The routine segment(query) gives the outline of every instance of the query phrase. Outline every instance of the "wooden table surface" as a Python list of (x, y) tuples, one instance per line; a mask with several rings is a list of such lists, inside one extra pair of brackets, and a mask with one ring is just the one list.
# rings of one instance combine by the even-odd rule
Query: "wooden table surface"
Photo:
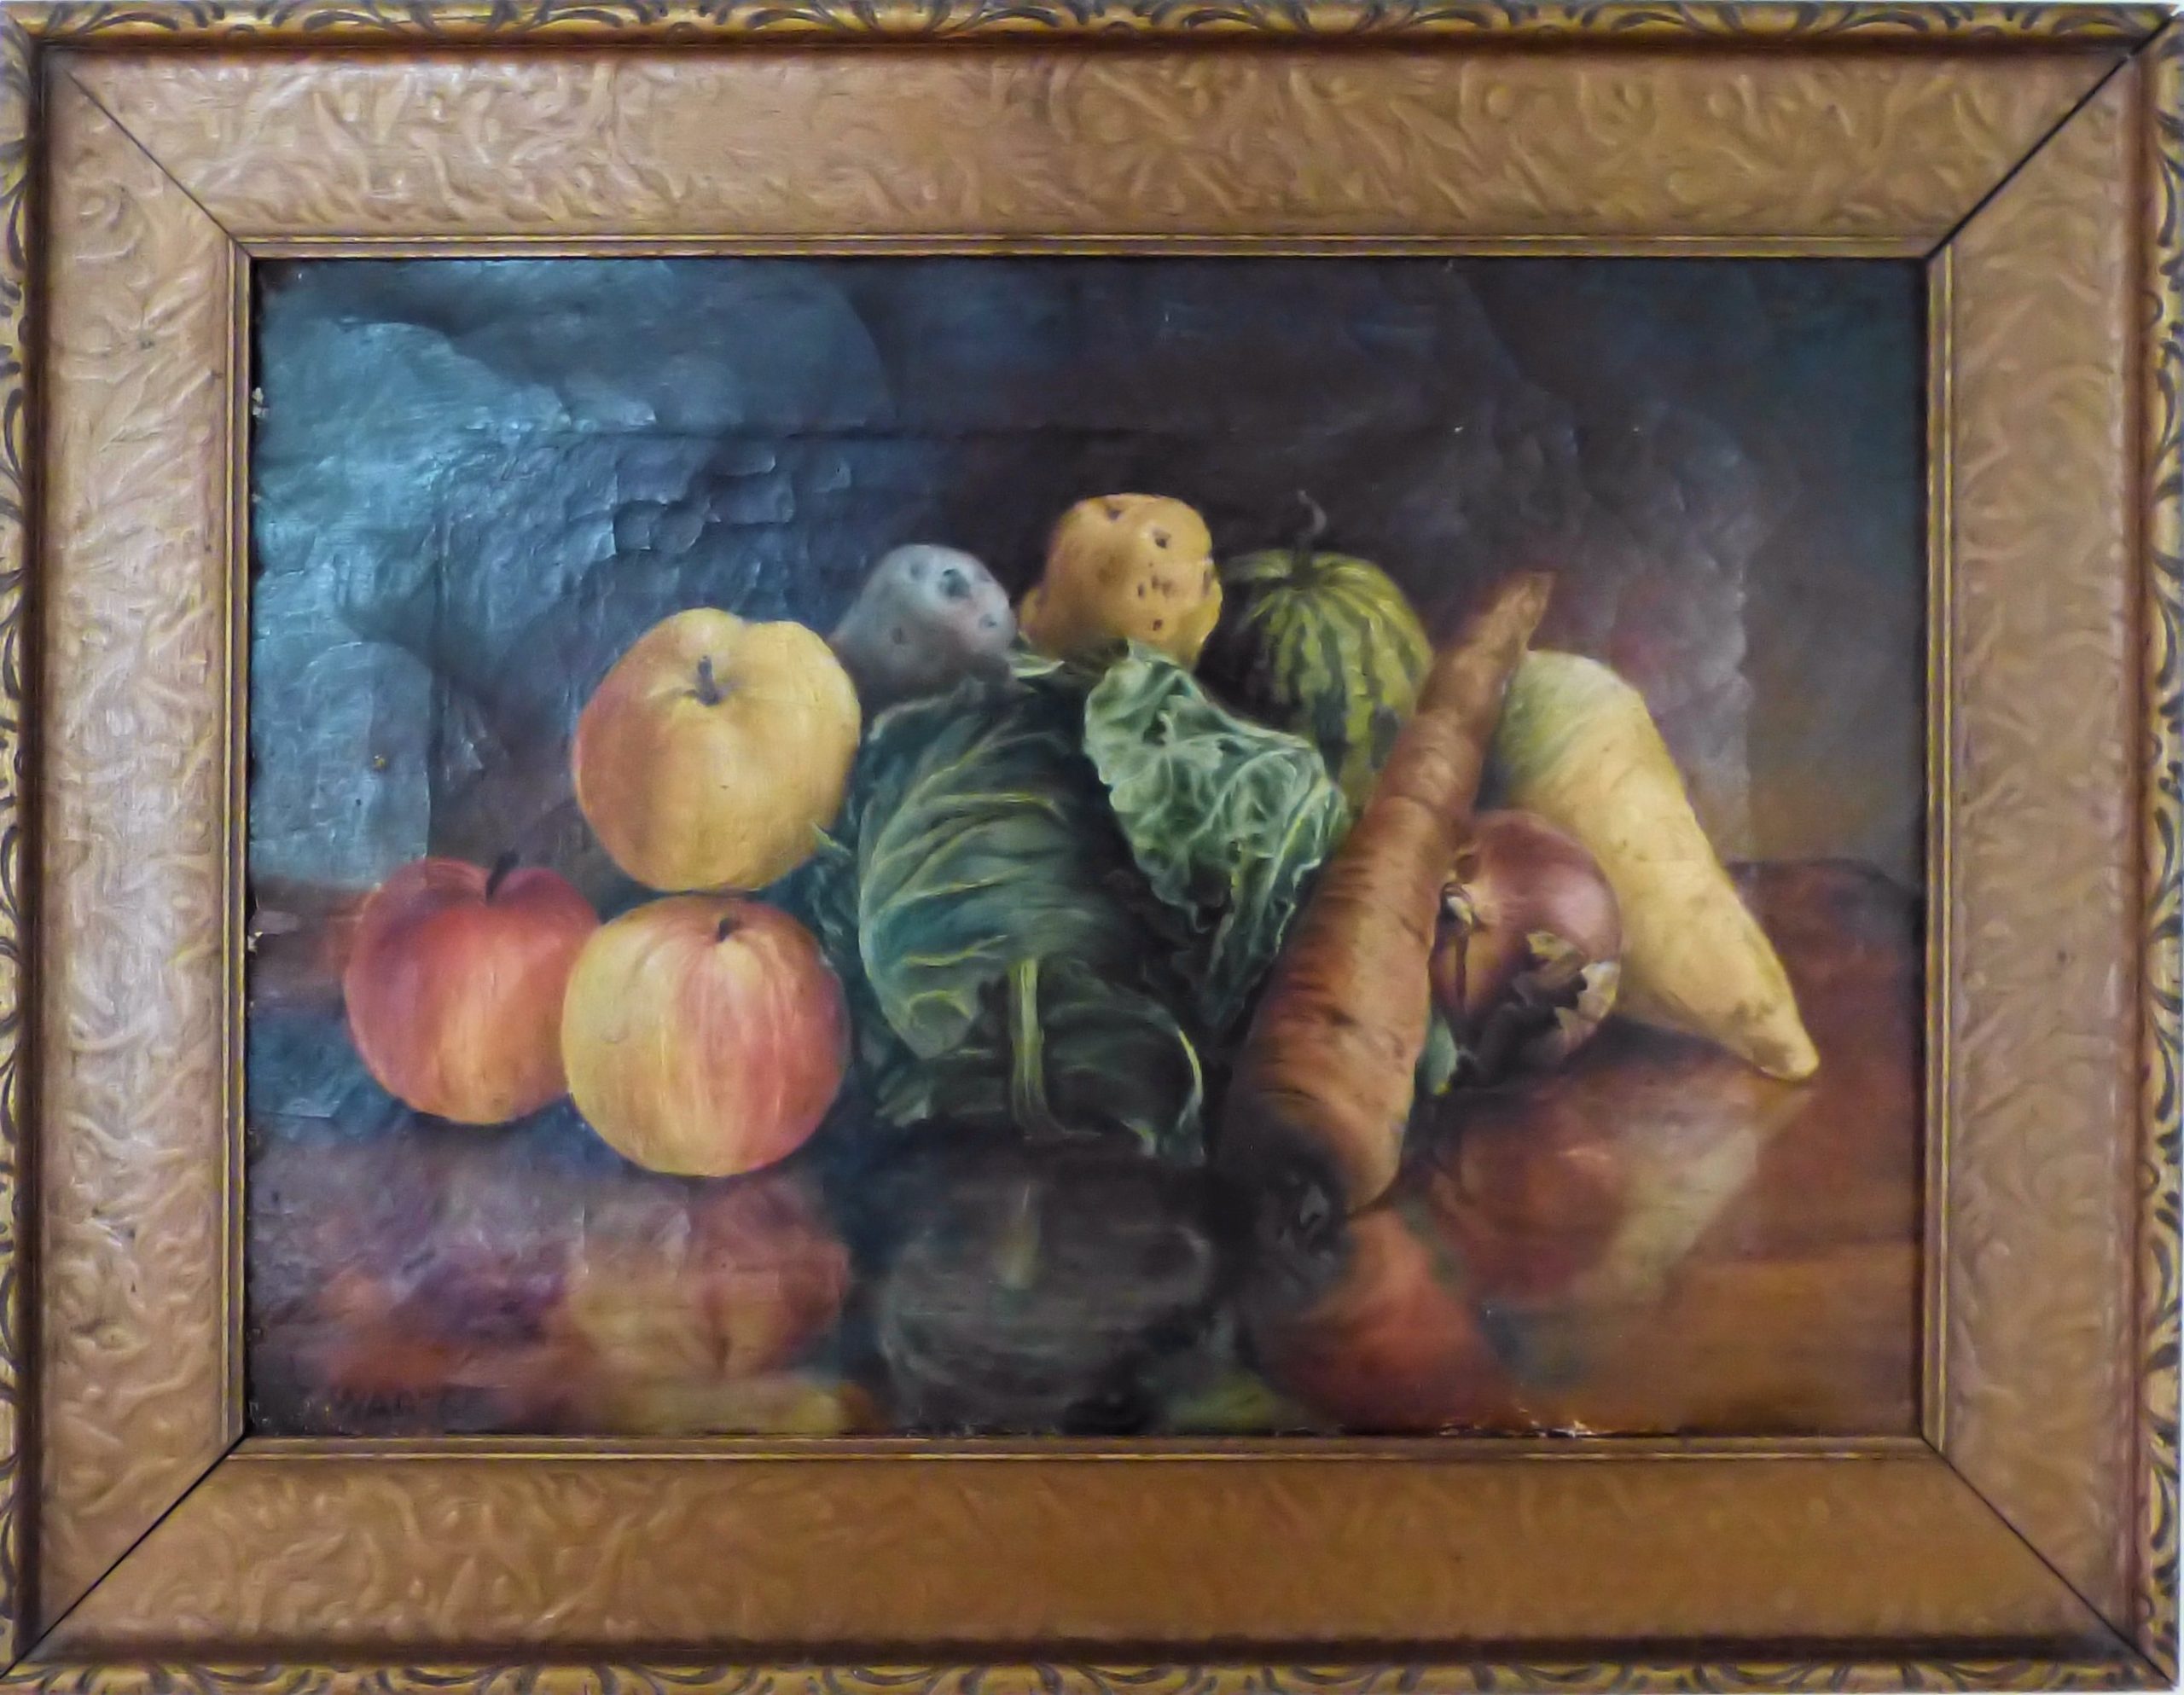
[[(1920, 1174), (1920, 936), (1914, 898), (1861, 866), (1811, 862), (1746, 871), (1745, 894), (1779, 944), (1824, 1064), (1809, 1084), (1774, 1083), (1706, 1045), (1617, 1022), (1555, 1076), (1449, 1098), (1420, 1129), (1397, 1196), (1356, 1227), (1356, 1265), (1429, 1266), (1440, 1291), (1424, 1303), (1366, 1289), (1311, 1342), (1310, 1368), (1282, 1373), (1281, 1350), (1261, 1350), (1283, 1398), (1231, 1397), (1195, 1428), (1270, 1416), (1389, 1431), (1438, 1428), (1646, 1433), (1907, 1433), (1914, 1428)], [(418, 1119), (377, 1094), (347, 1059), (332, 981), (341, 923), (288, 891), (302, 917), (264, 947), (253, 984), (253, 1065), (281, 1064), (301, 1080), (270, 1105), (254, 1085), (248, 1205), (252, 1398), (258, 1427), (283, 1431), (885, 1428), (886, 1386), (839, 1361), (827, 1326), (849, 1273), (818, 1185), (794, 1170), (723, 1187), (655, 1178), (624, 1165), (570, 1118), (479, 1132)], [(603, 1232), (613, 1243), (607, 1333), (617, 1366), (568, 1348), (569, 1261), (597, 1250)], [(681, 1286), (693, 1242), (713, 1244), (756, 1303)], [(1356, 1311), (1395, 1331), (1370, 1348), (1352, 1332)], [(1414, 1383), (1400, 1372), (1431, 1355)]]

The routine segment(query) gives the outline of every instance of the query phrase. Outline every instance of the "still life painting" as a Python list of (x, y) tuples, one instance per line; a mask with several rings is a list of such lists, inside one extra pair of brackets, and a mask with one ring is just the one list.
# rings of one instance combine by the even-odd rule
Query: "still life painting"
[(261, 270), (252, 444), (246, 1245), (250, 1420), (260, 1433), (1130, 1437), (1908, 1433), (1917, 1377), (1926, 855), (1921, 278), (1896, 262), (1111, 255), (300, 261)]

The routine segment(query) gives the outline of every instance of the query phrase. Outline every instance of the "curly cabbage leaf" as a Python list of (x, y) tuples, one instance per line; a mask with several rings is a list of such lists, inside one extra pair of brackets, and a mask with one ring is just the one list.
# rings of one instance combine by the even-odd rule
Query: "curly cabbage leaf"
[(973, 683), (930, 708), (910, 706), (881, 721), (860, 760), (851, 804), (858, 883), (858, 948), (863, 968), (888, 1025), (916, 1055), (932, 1059), (961, 1042), (980, 1014), (983, 994), (1021, 958), (1074, 957), (1103, 976), (1133, 969), (1136, 926), (1123, 898), (1108, 888), (1120, 844), (1078, 750), (1078, 707), (1065, 692), (1048, 687), (989, 690)]
[(859, 1055), (882, 1117), (901, 1124), (932, 1118), (1014, 1126), (1029, 1135), (1127, 1133), (1154, 1153), (1194, 1160), (1201, 1152), (1201, 1080), (1195, 1046), (1176, 1011), (1184, 1000), (1148, 912), (1152, 904), (1081, 746), (1084, 678), (1049, 663), (1026, 659), (1007, 682), (967, 682), (947, 696), (909, 703), (880, 715), (862, 750), (832, 842), (810, 864), (799, 898), (850, 991)]
[(1182, 921), (1181, 939), (1194, 947), (1190, 984), (1198, 1020), (1211, 1031), (1227, 1031), (1237, 1023), (1281, 944), (1307, 883), (1348, 827), (1347, 806), (1312, 743), (1238, 717), (1214, 702), (1190, 672), (1158, 652), (1134, 645), (1090, 690), (1084, 706), (1083, 746), (1111, 796), (1114, 816), (1153, 892)]
[(975, 1021), (960, 1044), (925, 1061), (886, 1066), (878, 1077), (876, 1094), (882, 1116), (902, 1124), (943, 1116), (975, 1123), (1010, 1123), (1037, 1140), (1105, 1134), (1130, 1136), (1148, 1152), (1195, 1163), (1204, 1077), (1195, 1048), (1163, 1000), (1150, 992), (1092, 972), (1075, 960), (1033, 956), (1020, 960), (990, 992), (993, 1015)]

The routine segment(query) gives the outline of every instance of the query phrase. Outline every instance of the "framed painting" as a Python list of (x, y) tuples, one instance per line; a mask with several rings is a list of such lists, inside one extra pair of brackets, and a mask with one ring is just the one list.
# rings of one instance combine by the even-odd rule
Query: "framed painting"
[(1056, 1690), (2168, 1686), (2176, 1672), (2178, 338), (2184, 34), (2154, 8), (1343, 4), (141, 3), (6, 10), (0, 464), (1, 1612), (13, 1688)]

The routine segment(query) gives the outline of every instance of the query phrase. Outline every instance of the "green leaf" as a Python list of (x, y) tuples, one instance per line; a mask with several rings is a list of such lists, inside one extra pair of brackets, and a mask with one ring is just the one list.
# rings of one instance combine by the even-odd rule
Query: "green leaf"
[(1146, 1152), (1181, 1163), (1195, 1163), (1201, 1156), (1202, 1071), (1194, 1046), (1165, 1005), (1153, 995), (1092, 973), (1071, 960), (1025, 960), (991, 994), (985, 1011), (960, 1042), (943, 1054), (897, 1065), (880, 1088), (881, 1112), (897, 1123), (938, 1117), (978, 1126), (1014, 1126), (1034, 1141), (1105, 1135), (1129, 1136)]
[(1453, 1085), (1467, 1059), (1445, 1017), (1437, 1010), (1431, 1019), (1427, 1041), (1417, 1063), (1416, 1086), (1420, 1098), (1435, 1098), (1445, 1094)]
[(850, 815), (857, 874), (857, 961), (890, 1027), (920, 1057), (938, 1056), (960, 1042), (979, 1017), (986, 991), (1027, 957), (1067, 956), (1101, 973), (1135, 974), (1141, 932), (1112, 880), (1128, 858), (1078, 747), (1079, 705), (1071, 692), (1037, 677), (996, 687), (972, 682), (938, 701), (912, 703), (883, 717), (862, 754)]
[(1114, 817), (1152, 891), (1179, 921), (1170, 927), (1191, 949), (1191, 990), (1195, 1017), (1208, 1031), (1226, 1032), (1237, 1023), (1279, 948), (1310, 879), (1348, 826), (1347, 810), (1316, 747), (1300, 738), (1252, 723), (1217, 705), (1188, 671), (1158, 652), (1135, 646), (1092, 687), (1084, 705), (1083, 746), (1112, 800)]

